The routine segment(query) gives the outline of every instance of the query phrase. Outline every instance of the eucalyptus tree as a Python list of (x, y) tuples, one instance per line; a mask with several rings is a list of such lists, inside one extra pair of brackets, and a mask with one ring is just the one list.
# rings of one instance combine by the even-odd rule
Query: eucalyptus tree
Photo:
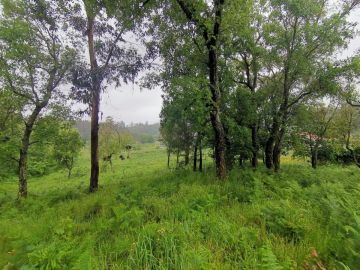
[(285, 1), (270, 1), (271, 6), (268, 18), (269, 22), (265, 34), (266, 46), (271, 55), (270, 78), (269, 86), (272, 90), (270, 97), (272, 104), (272, 118), (265, 150), (267, 168), (273, 168), (277, 172), (280, 168), (280, 158), (283, 140), (291, 112), (298, 103), (314, 95), (319, 96), (320, 92), (326, 93), (326, 87), (318, 84), (323, 76), (324, 62), (329, 61), (337, 49), (344, 48), (353, 34), (353, 25), (347, 21), (348, 13), (357, 6), (359, 1), (344, 1), (339, 7), (339, 12), (331, 13), (329, 9), (330, 1), (320, 0), (309, 0), (303, 1), (287, 0)]
[[(91, 116), (91, 161), (90, 192), (96, 191), (98, 187), (99, 171), (99, 118), (101, 94), (108, 86), (113, 85), (118, 88), (122, 83), (134, 82), (135, 77), (139, 72), (142, 66), (141, 56), (138, 53), (136, 48), (129, 43), (124, 39), (131, 36), (131, 31), (134, 27), (134, 15), (133, 8), (137, 7), (138, 1), (115, 1), (80, 0), (76, 1), (64, 1), (64, 9), (69, 15), (69, 29), (73, 30), (75, 43), (72, 45), (78, 47), (80, 52), (79, 62), (77, 66), (73, 71), (73, 94), (75, 98), (88, 105)], [(87, 47), (87, 55), (83, 53), (82, 48)]]
[(58, 93), (59, 87), (73, 62), (74, 56), (74, 51), (68, 48), (64, 42), (61, 22), (62, 18), (59, 12), (57, 2), (44, 0), (40, 1), (18, 0), (13, 1), (1, 0), (2, 13), (0, 24), (0, 77), (2, 90), (10, 91), (22, 106), (21, 110), (23, 116), (24, 126), (21, 145), (19, 153), (18, 164), (19, 186), (18, 197), (27, 197), (27, 175), (28, 151), (31, 144), (30, 140), (32, 132), (41, 112), (45, 109)]

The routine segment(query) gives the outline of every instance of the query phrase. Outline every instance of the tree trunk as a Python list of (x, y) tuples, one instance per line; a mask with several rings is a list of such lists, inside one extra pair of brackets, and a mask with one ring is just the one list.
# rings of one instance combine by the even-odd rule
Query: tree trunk
[(197, 149), (198, 151), (197, 142), (194, 147), (194, 151), (193, 164), (193, 170), (194, 172), (197, 171)]
[(88, 47), (91, 69), (92, 82), (91, 101), (91, 168), (90, 185), (89, 189), (91, 193), (98, 189), (99, 169), (99, 157), (98, 142), (99, 138), (98, 134), (99, 130), (99, 118), (100, 96), (101, 84), (97, 72), (98, 65), (97, 64), (94, 47), (94, 18), (88, 15), (87, 19), (88, 21), (87, 38), (88, 36)]
[(216, 173), (217, 177), (222, 180), (226, 178), (226, 161), (225, 159), (226, 155), (225, 134), (223, 125), (221, 119), (220, 114), (221, 98), (221, 94), (219, 86), (218, 65), (218, 43), (220, 32), (220, 28), (222, 16), (222, 7), (223, 1), (216, 0), (214, 1), (215, 15), (215, 20), (213, 30), (213, 32), (210, 36), (206, 41), (206, 45), (208, 50), (208, 61), (209, 83), (210, 90), (212, 94), (212, 107), (210, 115), (212, 126), (214, 130), (215, 136), (215, 151)]
[(311, 155), (311, 160), (312, 168), (315, 169), (317, 168), (318, 158), (318, 151), (317, 147), (311, 151), (312, 157)]
[(200, 138), (199, 147), (199, 171), (202, 172), (203, 170), (203, 164), (202, 149), (202, 141)]
[(177, 150), (176, 161), (177, 167), (179, 163), (179, 154), (180, 154), (179, 150)]
[[(225, 135), (223, 126), (220, 115), (220, 110), (221, 102), (218, 71), (218, 44), (220, 33), (220, 29), (222, 17), (222, 9), (224, 4), (224, 0), (214, 0), (213, 3), (215, 14), (213, 27), (210, 28), (205, 25), (198, 26), (198, 28), (202, 33), (206, 46), (208, 54), (208, 63), (207, 61), (209, 80), (209, 87), (212, 99), (210, 117), (215, 136), (215, 152), (216, 174), (219, 179), (225, 179), (226, 173), (225, 153), (226, 149), (225, 142)], [(177, 0), (180, 7), (188, 19), (190, 21), (194, 22), (194, 16), (192, 8), (188, 6), (187, 1)]]
[(226, 170), (225, 149), (225, 137), (224, 133), (220, 119), (218, 110), (216, 109), (211, 115), (211, 122), (212, 122), (215, 134), (215, 156), (216, 170), (216, 174), (219, 179), (225, 179), (226, 175)]
[(90, 188), (89, 187), (90, 192), (95, 192), (98, 188), (99, 170), (99, 151), (98, 147), (99, 135), (98, 136), (99, 128), (99, 110), (100, 96), (97, 90), (96, 90), (94, 91), (93, 92), (91, 114), (91, 167)]
[(167, 166), (169, 169), (170, 165), (170, 157), (171, 153), (169, 149), (167, 152), (168, 156), (167, 154)]
[(190, 151), (189, 147), (186, 147), (185, 152), (185, 161), (184, 159), (185, 164), (183, 165), (187, 166), (189, 164), (190, 160)]
[(258, 164), (258, 153), (259, 145), (258, 147), (257, 129), (257, 125), (255, 124), (251, 127), (252, 139), (252, 158), (251, 163), (253, 168), (257, 168)]
[(273, 160), (274, 170), (275, 172), (279, 172), (280, 168), (280, 164), (281, 150), (281, 144), (280, 142), (276, 142), (273, 149)]
[(273, 157), (274, 143), (274, 139), (273, 137), (269, 137), (266, 143), (265, 148), (265, 164), (268, 169), (273, 169), (274, 166), (273, 161)]
[(209, 60), (208, 64), (209, 70), (210, 88), (212, 93), (212, 108), (210, 117), (212, 125), (215, 135), (215, 152), (216, 174), (219, 179), (225, 179), (226, 175), (226, 166), (225, 153), (226, 149), (225, 142), (225, 134), (222, 122), (220, 116), (220, 92), (218, 84), (217, 56), (215, 47), (217, 43), (213, 44), (209, 50)]
[(39, 106), (36, 106), (34, 110), (25, 124), (25, 129), (23, 134), (19, 160), (18, 167), (19, 179), (19, 183), (18, 198), (24, 197), (24, 199), (27, 195), (27, 167), (28, 155), (28, 151), (30, 144), (30, 138), (35, 122), (43, 107)]

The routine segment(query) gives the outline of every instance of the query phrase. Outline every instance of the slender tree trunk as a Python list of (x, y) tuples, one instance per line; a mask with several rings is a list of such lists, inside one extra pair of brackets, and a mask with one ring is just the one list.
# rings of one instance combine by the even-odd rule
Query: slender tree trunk
[(193, 170), (194, 172), (197, 171), (197, 151), (198, 149), (197, 142), (194, 147), (194, 151), (193, 164)]
[(170, 165), (170, 157), (171, 153), (169, 149), (168, 148), (167, 155), (168, 153), (167, 158), (167, 166), (169, 169)]
[(91, 107), (91, 168), (90, 185), (89, 189), (91, 193), (98, 189), (99, 169), (99, 153), (98, 144), (99, 138), (98, 134), (99, 130), (99, 118), (100, 96), (101, 84), (97, 72), (98, 65), (97, 64), (94, 47), (94, 19), (91, 15), (87, 17), (88, 23), (87, 35), (88, 39), (88, 47), (91, 69), (92, 76)]
[(251, 163), (253, 168), (257, 168), (258, 164), (258, 154), (259, 148), (258, 144), (257, 131), (257, 125), (255, 124), (251, 127), (252, 139), (252, 158)]
[(27, 167), (28, 155), (28, 151), (30, 144), (30, 138), (35, 122), (43, 107), (39, 106), (36, 106), (25, 125), (25, 129), (23, 134), (21, 147), (20, 150), (20, 154), (18, 166), (19, 179), (19, 183), (18, 198), (27, 196)]
[(203, 161), (202, 146), (202, 141), (200, 138), (199, 147), (199, 171), (202, 172), (203, 170)]
[(311, 160), (312, 168), (315, 169), (317, 168), (318, 160), (318, 150), (316, 146), (312, 151), (311, 155), (312, 153)]
[(176, 161), (177, 167), (179, 163), (179, 154), (180, 154), (179, 150), (177, 150)]
[(98, 189), (99, 169), (99, 151), (98, 146), (99, 136), (98, 131), (99, 133), (99, 111), (100, 95), (96, 89), (93, 93), (91, 113), (91, 167), (90, 188), (90, 192), (94, 192)]

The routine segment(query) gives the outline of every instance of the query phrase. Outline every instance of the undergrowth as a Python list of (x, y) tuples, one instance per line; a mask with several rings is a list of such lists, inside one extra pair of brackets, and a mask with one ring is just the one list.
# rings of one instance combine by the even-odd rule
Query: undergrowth
[(184, 170), (170, 171), (164, 168), (166, 163), (164, 150), (149, 147), (134, 154), (133, 159), (121, 164), (117, 173), (106, 172), (101, 180), (102, 186), (96, 194), (88, 194), (85, 175), (62, 181), (58, 173), (43, 179), (34, 179), (30, 191), (30, 196), (25, 200), (17, 201), (11, 191), (16, 189), (16, 183), (0, 183), (0, 268), (7, 269), (192, 269), (257, 269), (261, 270), (320, 269), (360, 269), (360, 193), (359, 170), (354, 167), (343, 168), (335, 166), (321, 167), (316, 171), (301, 163), (285, 164), (280, 174), (273, 174), (261, 168), (255, 172), (250, 169), (234, 169), (224, 183), (214, 179), (211, 166), (202, 174)]

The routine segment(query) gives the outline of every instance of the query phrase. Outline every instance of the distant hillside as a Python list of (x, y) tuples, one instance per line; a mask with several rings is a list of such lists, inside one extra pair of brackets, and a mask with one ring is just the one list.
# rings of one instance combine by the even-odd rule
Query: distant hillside
[[(119, 123), (130, 132), (138, 142), (143, 143), (151, 143), (155, 141), (159, 138), (160, 133), (159, 132), (160, 124), (158, 123), (153, 124), (143, 123), (133, 123), (125, 127), (125, 124), (122, 122)], [(81, 121), (76, 121), (75, 126), (79, 131), (80, 134), (82, 138), (86, 140), (90, 140), (91, 134), (91, 128), (90, 121), (84, 120), (79, 120)]]
[(159, 129), (160, 129), (160, 125), (159, 123), (151, 124), (136, 123), (126, 127), (129, 131), (135, 138), (138, 142), (145, 143), (150, 143), (155, 141), (158, 140), (160, 134)]
[(80, 120), (75, 122), (75, 128), (77, 128), (79, 132), (81, 137), (86, 140), (90, 140), (91, 136), (91, 128), (90, 121), (82, 120)]

